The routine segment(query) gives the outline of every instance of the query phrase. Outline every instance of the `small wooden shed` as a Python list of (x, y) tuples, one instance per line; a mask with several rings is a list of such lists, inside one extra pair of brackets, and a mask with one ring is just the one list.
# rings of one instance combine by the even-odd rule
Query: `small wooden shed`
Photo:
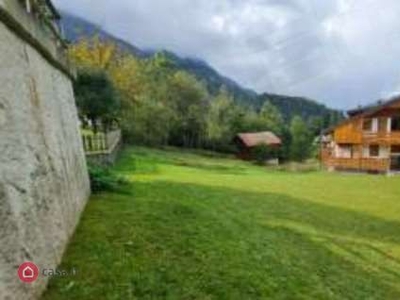
[(255, 147), (261, 145), (266, 145), (274, 148), (278, 148), (282, 146), (282, 142), (280, 138), (276, 136), (273, 132), (267, 131), (266, 132), (246, 133), (240, 133), (235, 136), (234, 141), (237, 146), (239, 150), (238, 157), (242, 159), (247, 160), (251, 159), (251, 150)]

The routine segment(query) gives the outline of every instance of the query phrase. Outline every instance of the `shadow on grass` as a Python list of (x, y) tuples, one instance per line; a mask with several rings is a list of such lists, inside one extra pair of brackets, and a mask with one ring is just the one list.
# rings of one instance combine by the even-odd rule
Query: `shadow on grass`
[(400, 299), (400, 258), (390, 255), (381, 244), (388, 243), (385, 247), (400, 246), (400, 223), (388, 221), (357, 212), (314, 203), (280, 194), (250, 193), (230, 189), (191, 184), (181, 184), (163, 181), (149, 182), (136, 182), (130, 195), (105, 194), (90, 202), (79, 228), (64, 259), (65, 267), (79, 265), (85, 277), (66, 293), (61, 292), (68, 283), (60, 279), (52, 281), (45, 299), (260, 299)]
[(214, 163), (216, 164), (206, 163), (196, 162), (184, 160), (180, 160), (178, 159), (172, 164), (179, 166), (187, 167), (192, 168), (214, 172), (219, 172), (224, 174), (235, 175), (241, 175), (245, 174), (247, 169), (243, 167), (239, 167), (234, 165), (230, 166), (221, 164)]
[[(296, 264), (296, 255), (301, 262), (302, 256), (307, 257), (305, 264), (312, 264), (316, 271), (320, 268), (336, 268), (336, 275), (345, 277), (344, 272), (358, 280), (364, 277), (366, 285), (371, 284), (367, 278), (376, 276), (376, 283), (381, 286), (381, 291), (385, 291), (386, 282), (390, 281), (396, 285), (396, 295), (400, 294), (400, 260), (377, 246), (386, 243), (400, 245), (400, 222), (389, 221), (358, 212), (307, 201), (282, 194), (258, 193), (248, 193), (231, 189), (192, 184), (180, 184), (160, 181), (151, 183), (138, 183), (135, 187), (138, 193), (151, 190), (153, 195), (157, 195), (157, 190), (173, 192), (169, 200), (159, 199), (163, 212), (159, 215), (164, 215), (168, 218), (186, 222), (193, 222), (198, 226), (210, 219), (210, 212), (219, 231), (233, 239), (256, 235), (255, 243), (264, 238), (268, 239), (268, 235), (264, 236), (264, 230), (268, 231), (285, 232), (281, 234), (273, 234), (275, 243), (279, 244), (281, 238), (296, 239), (302, 238), (302, 242), (289, 243), (284, 247), (277, 247), (283, 256), (288, 247), (293, 247), (290, 252), (294, 251), (292, 263)], [(296, 276), (304, 276), (305, 272), (300, 269)], [(354, 284), (353, 280), (348, 290), (349, 294)], [(317, 259), (317, 253), (321, 253), (321, 261)], [(261, 254), (264, 249), (257, 249)], [(325, 262), (325, 256), (330, 258)], [(391, 290), (388, 285), (386, 289)], [(177, 201), (173, 199), (182, 199)]]
[[(215, 209), (221, 206), (226, 209), (225, 214), (236, 211), (237, 216), (245, 215), (261, 222), (271, 220), (282, 220), (300, 224), (330, 234), (358, 239), (366, 239), (389, 243), (400, 244), (400, 222), (390, 221), (356, 211), (341, 208), (292, 197), (284, 194), (268, 193), (247, 192), (221, 187), (213, 187), (197, 184), (180, 183), (164, 181), (157, 181), (153, 182), (136, 182), (132, 184), (133, 194), (137, 196), (139, 192), (151, 191), (150, 194), (156, 193), (157, 190), (175, 194), (179, 192), (178, 201), (185, 205), (191, 204), (209, 206), (208, 209)], [(160, 195), (160, 202), (168, 202), (162, 198), (170, 196), (164, 193)]]

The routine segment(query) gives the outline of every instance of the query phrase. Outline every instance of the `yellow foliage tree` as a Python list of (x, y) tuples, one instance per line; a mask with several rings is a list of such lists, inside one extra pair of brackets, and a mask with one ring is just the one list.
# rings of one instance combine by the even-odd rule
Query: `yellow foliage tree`
[(139, 60), (129, 53), (122, 53), (114, 43), (102, 40), (97, 36), (87, 39), (82, 39), (77, 43), (70, 47), (69, 54), (71, 61), (77, 66), (79, 70), (86, 70), (103, 71), (108, 75), (114, 86), (120, 95), (124, 104), (126, 105), (130, 105), (136, 102), (141, 92), (140, 87), (143, 86), (140, 82), (140, 74), (141, 64)]
[(116, 47), (114, 43), (103, 41), (97, 36), (90, 39), (82, 39), (77, 43), (70, 47), (69, 54), (72, 61), (80, 68), (92, 69), (103, 70), (107, 71), (111, 64), (113, 60), (116, 53)]

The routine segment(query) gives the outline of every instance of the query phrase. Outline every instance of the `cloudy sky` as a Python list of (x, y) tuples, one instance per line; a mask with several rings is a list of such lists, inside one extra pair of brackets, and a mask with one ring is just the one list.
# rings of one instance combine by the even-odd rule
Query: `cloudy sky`
[(204, 59), (221, 73), (258, 92), (269, 92), (310, 97), (333, 107), (346, 108), (368, 103), (400, 93), (400, 1), (394, 0), (187, 0), (54, 0), (57, 7), (96, 23), (112, 33), (142, 48), (156, 49), (161, 48), (171, 50), (181, 55)]

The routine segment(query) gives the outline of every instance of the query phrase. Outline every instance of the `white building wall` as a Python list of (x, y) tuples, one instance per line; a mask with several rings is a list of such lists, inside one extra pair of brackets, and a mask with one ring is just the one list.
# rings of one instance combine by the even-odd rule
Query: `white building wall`
[(380, 158), (390, 158), (390, 147), (386, 146), (380, 146)]
[(379, 124), (379, 120), (378, 118), (374, 118), (372, 121), (372, 131), (373, 133), (377, 133), (378, 132)]
[(335, 150), (335, 157), (338, 158), (351, 158), (352, 156), (352, 151), (351, 146), (346, 146), (336, 145)]

